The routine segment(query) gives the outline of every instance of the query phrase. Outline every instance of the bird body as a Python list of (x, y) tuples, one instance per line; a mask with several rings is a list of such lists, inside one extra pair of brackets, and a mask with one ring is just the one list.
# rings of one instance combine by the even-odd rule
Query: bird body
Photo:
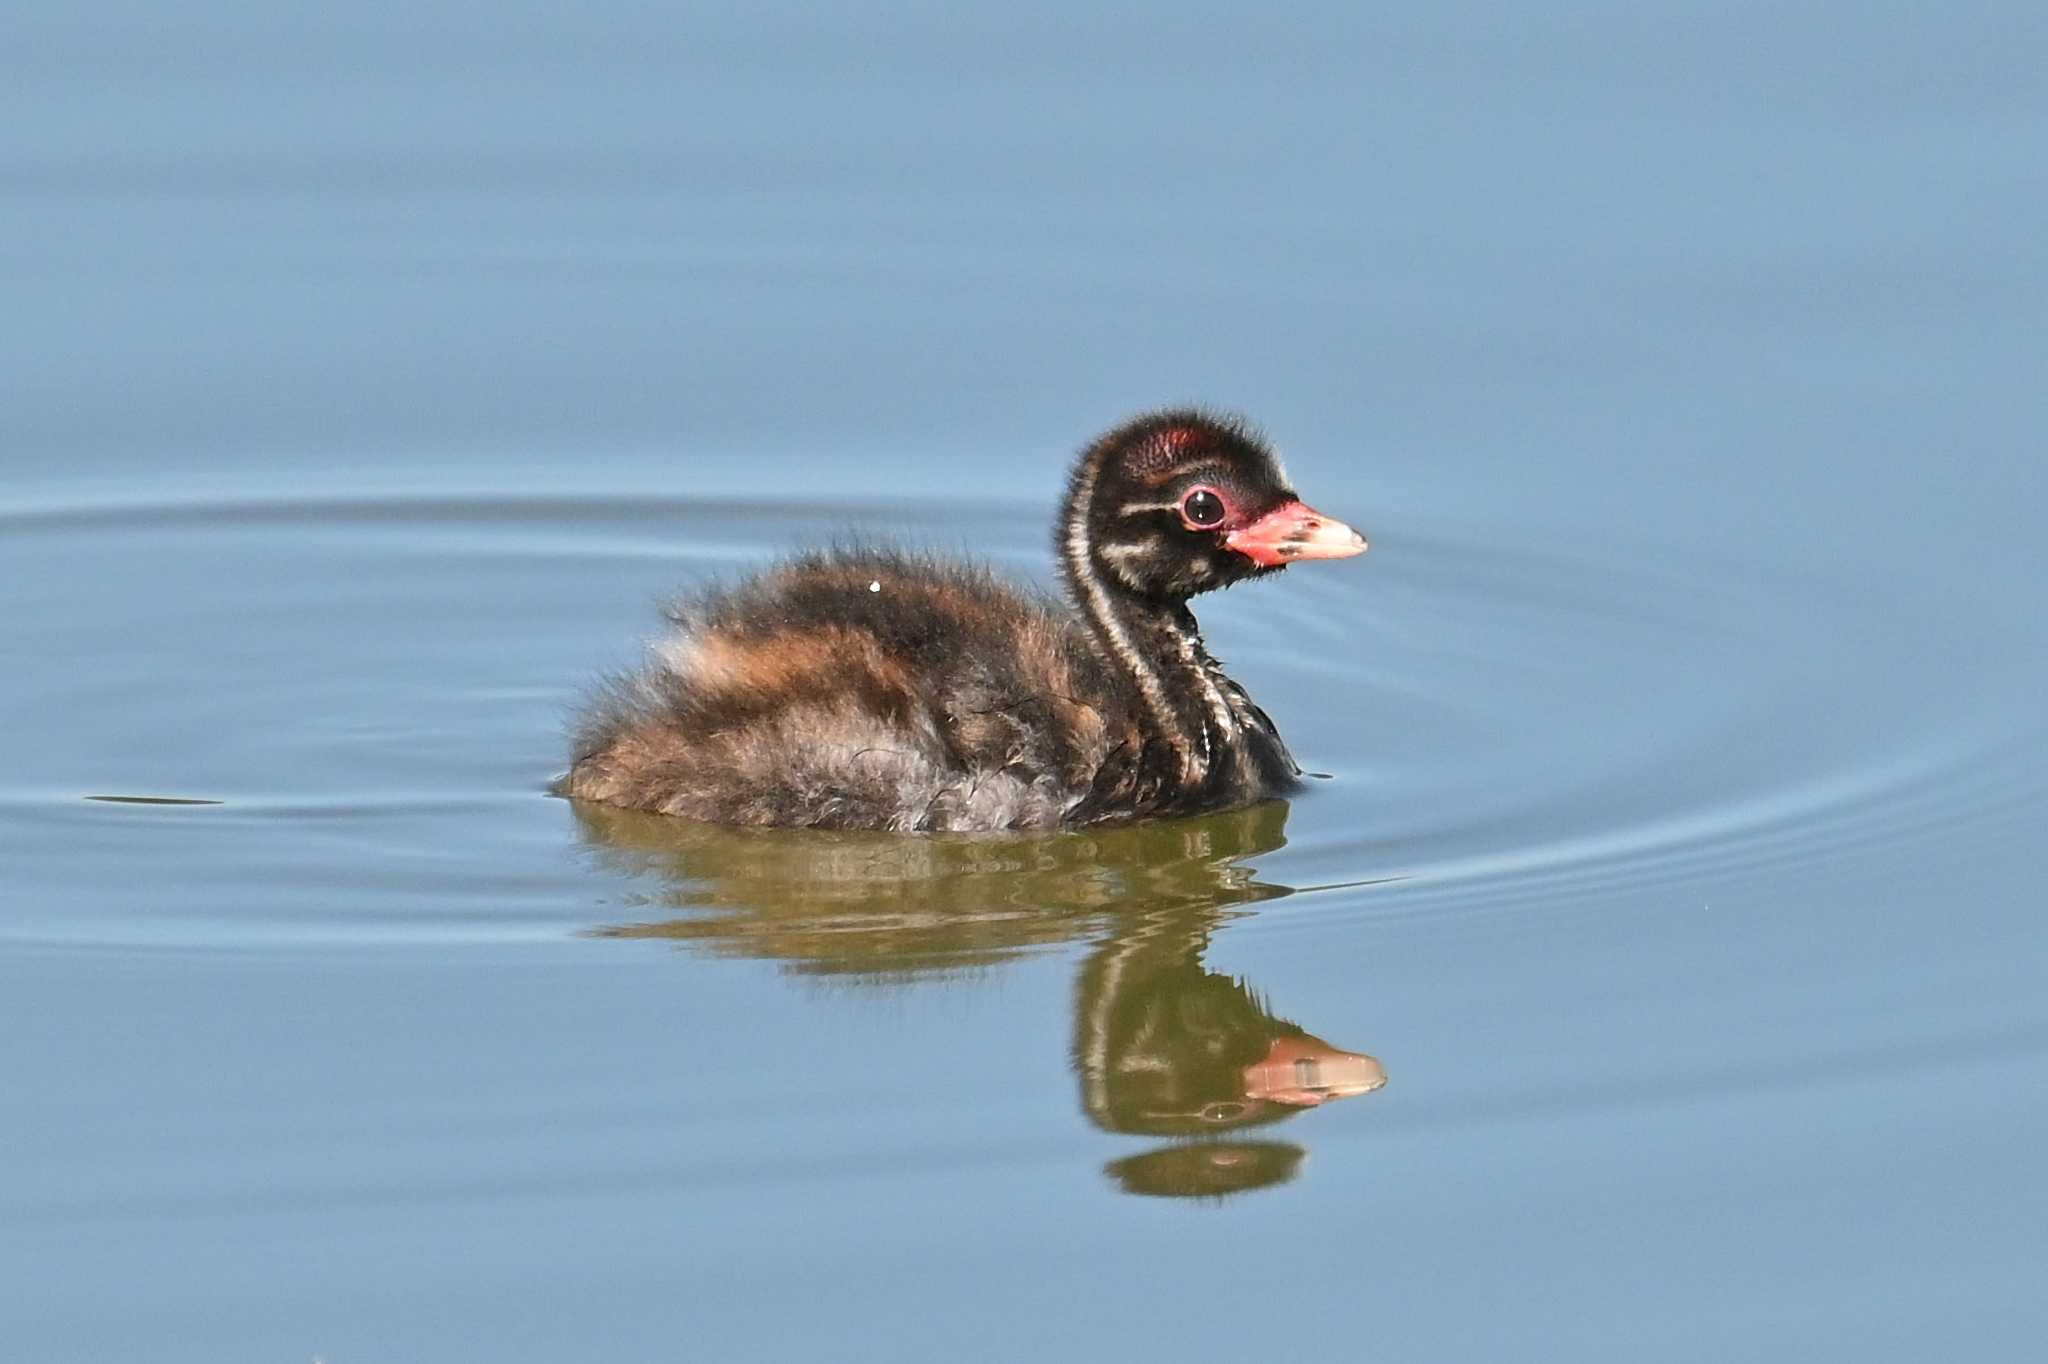
[(577, 736), (574, 764), (559, 789), (573, 797), (723, 823), (926, 831), (1041, 829), (1239, 805), (1287, 791), (1300, 772), (1270, 721), (1208, 654), (1186, 600), (1197, 592), (1276, 570), (1296, 558), (1349, 556), (1365, 548), (1354, 531), (1299, 504), (1266, 449), (1241, 426), (1196, 412), (1165, 412), (1137, 419), (1090, 445), (1076, 465), (1055, 536), (1068, 603), (1000, 583), (986, 569), (871, 547), (808, 553), (741, 585), (695, 596), (670, 610), (675, 630), (641, 672), (615, 682), (594, 702)]

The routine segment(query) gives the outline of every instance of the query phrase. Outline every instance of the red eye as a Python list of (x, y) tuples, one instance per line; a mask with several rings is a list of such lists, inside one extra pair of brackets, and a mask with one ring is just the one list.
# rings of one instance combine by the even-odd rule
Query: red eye
[(1228, 508), (1222, 497), (1213, 489), (1203, 487), (1192, 490), (1184, 497), (1180, 505), (1184, 520), (1191, 527), (1201, 529), (1215, 528), (1224, 521), (1228, 513)]

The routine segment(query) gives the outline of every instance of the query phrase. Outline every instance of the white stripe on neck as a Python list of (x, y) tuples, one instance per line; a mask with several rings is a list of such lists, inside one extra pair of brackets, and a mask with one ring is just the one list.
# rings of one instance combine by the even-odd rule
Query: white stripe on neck
[[(1088, 522), (1100, 466), (1092, 457), (1077, 474), (1064, 541), (1069, 578), (1082, 600), (1082, 606), (1106, 636), (1111, 647), (1130, 672), (1144, 700), (1162, 730), (1181, 738), (1179, 720), (1158, 674), (1134, 644), (1108, 600), (1090, 557)], [(1182, 780), (1191, 784), (1202, 776), (1207, 769), (1208, 741), (1205, 725), (1202, 737), (1203, 752), (1202, 771), (1192, 771), (1195, 755), (1182, 751)]]

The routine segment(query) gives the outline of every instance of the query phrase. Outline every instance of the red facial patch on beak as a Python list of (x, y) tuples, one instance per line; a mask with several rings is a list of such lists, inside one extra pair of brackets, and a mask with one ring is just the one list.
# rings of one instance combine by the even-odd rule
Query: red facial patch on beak
[(1287, 502), (1248, 524), (1225, 535), (1224, 544), (1263, 566), (1278, 566), (1305, 559), (1340, 559), (1362, 554), (1368, 547), (1364, 537), (1347, 525), (1327, 516), (1298, 501)]

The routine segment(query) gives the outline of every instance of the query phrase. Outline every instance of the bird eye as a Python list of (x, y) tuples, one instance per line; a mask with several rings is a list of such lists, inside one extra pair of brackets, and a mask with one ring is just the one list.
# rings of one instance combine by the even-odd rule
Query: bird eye
[(1227, 507), (1221, 496), (1212, 489), (1198, 488), (1189, 493), (1182, 501), (1181, 508), (1185, 520), (1192, 528), (1212, 528), (1221, 524), (1227, 514)]

